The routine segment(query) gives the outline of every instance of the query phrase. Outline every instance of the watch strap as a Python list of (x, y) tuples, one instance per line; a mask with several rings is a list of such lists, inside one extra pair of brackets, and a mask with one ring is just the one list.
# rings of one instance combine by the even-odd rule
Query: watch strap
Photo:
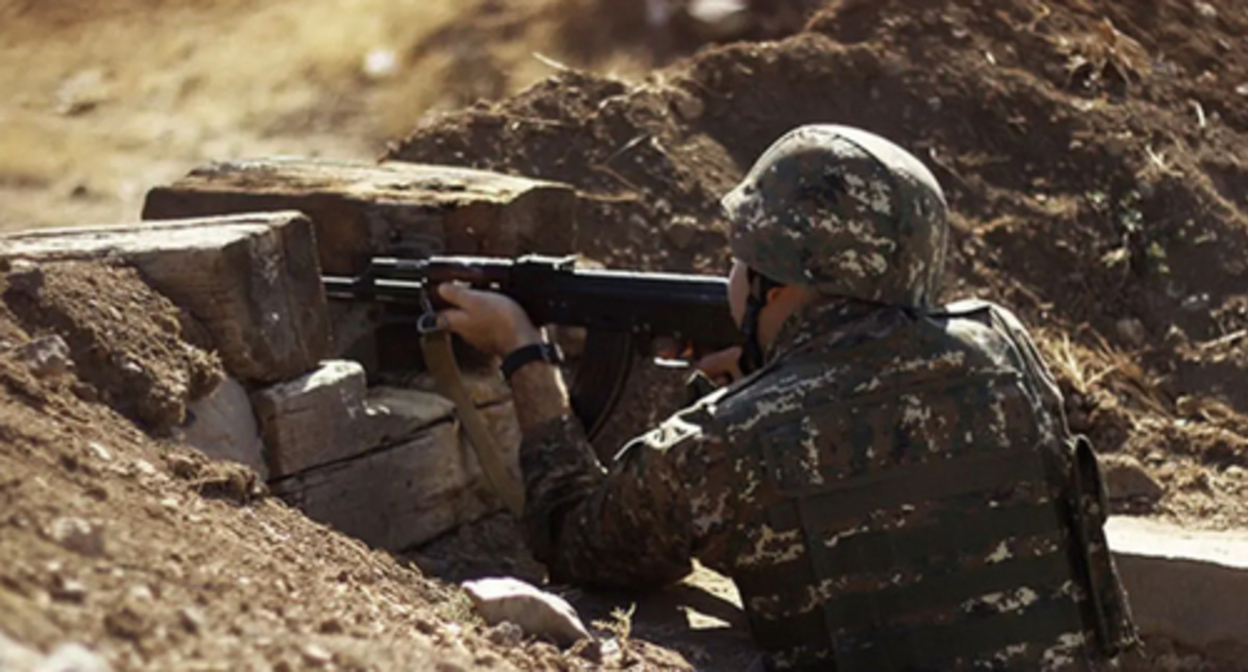
[(546, 342), (539, 342), (515, 349), (504, 357), (501, 367), (503, 377), (509, 380), (518, 369), (534, 361), (545, 361), (552, 364), (560, 364), (564, 361), (562, 353), (556, 345)]

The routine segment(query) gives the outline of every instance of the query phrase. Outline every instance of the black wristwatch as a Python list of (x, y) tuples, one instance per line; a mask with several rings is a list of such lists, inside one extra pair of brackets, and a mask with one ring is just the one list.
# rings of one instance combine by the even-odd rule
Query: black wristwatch
[(518, 369), (527, 364), (536, 361), (545, 361), (552, 364), (561, 364), (564, 360), (561, 350), (554, 344), (546, 342), (539, 342), (515, 349), (504, 357), (501, 366), (501, 372), (505, 379), (509, 380)]

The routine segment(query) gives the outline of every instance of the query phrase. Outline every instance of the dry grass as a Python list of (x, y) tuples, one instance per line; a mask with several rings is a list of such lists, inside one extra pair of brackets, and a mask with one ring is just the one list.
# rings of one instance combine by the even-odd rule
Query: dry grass
[[(1073, 331), (1077, 339), (1072, 339), (1071, 332), (1042, 330), (1037, 333), (1037, 345), (1057, 377), (1065, 381), (1080, 395), (1086, 398), (1101, 390), (1109, 391), (1134, 404), (1139, 409), (1165, 417), (1173, 417), (1172, 404), (1167, 403), (1157, 391), (1157, 387), (1139, 363), (1139, 352), (1130, 352), (1116, 348), (1094, 330), (1084, 326)], [(1090, 347), (1076, 340), (1080, 337), (1094, 344)]]

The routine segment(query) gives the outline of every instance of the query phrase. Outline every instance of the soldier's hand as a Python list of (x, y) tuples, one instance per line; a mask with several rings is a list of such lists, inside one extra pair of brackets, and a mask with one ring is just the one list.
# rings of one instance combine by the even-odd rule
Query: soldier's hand
[(695, 364), (695, 368), (719, 385), (728, 385), (744, 376), (738, 364), (743, 348), (735, 346), (706, 355)]
[(541, 335), (521, 306), (509, 297), (495, 292), (481, 291), (449, 283), (439, 285), (439, 296), (455, 307), (440, 312), (450, 329), (474, 347), (489, 353), (503, 356), (520, 347), (540, 342)]

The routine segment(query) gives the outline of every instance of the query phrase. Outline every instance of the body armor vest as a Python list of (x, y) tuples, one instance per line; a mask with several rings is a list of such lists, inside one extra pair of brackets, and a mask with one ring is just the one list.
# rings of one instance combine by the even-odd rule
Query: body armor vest
[(1136, 641), (1101, 529), (1106, 509), (1098, 471), (1089, 445), (1070, 438), (1030, 342), (1020, 343), (999, 323), (998, 309), (981, 303), (956, 313), (914, 317), (881, 338), (805, 348), (775, 361), (740, 392), (729, 407), (763, 409), (742, 448), (740, 473), (754, 475), (739, 485), (756, 504), (757, 518), (744, 523), (732, 578), (738, 585), (756, 643), (768, 652), (773, 669), (846, 670), (1080, 669)]

